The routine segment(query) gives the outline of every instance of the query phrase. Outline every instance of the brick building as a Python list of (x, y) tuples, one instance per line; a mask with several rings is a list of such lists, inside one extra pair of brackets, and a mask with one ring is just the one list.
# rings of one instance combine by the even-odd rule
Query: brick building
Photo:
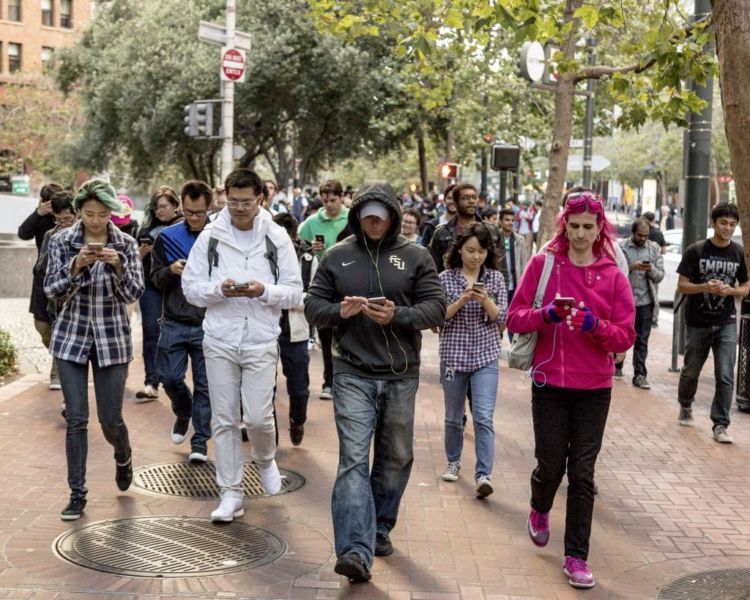
[(72, 45), (91, 17), (91, 0), (0, 0), (0, 84), (18, 80), (25, 75), (39, 75), (44, 72), (45, 64), (51, 60), (56, 48)]

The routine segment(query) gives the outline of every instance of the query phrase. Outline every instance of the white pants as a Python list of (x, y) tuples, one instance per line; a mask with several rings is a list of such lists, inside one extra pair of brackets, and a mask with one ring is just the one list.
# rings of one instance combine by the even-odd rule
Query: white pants
[(276, 448), (272, 401), (278, 355), (277, 345), (259, 349), (239, 351), (217, 345), (208, 338), (204, 338), (203, 348), (207, 373), (212, 416), (211, 423), (212, 435), (215, 446), (217, 481), (221, 491), (221, 497), (243, 498), (242, 482), (244, 461), (240, 428), (240, 402), (243, 410), (243, 420), (246, 425), (251, 443), (250, 458), (261, 468), (267, 466), (274, 459)]

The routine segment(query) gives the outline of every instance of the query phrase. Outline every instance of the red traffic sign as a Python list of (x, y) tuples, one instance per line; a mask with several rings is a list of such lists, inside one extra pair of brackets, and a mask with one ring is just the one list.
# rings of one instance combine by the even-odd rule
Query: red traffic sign
[(244, 81), (246, 67), (245, 56), (244, 52), (233, 48), (223, 48), (221, 59), (221, 79), (229, 81), (240, 82)]

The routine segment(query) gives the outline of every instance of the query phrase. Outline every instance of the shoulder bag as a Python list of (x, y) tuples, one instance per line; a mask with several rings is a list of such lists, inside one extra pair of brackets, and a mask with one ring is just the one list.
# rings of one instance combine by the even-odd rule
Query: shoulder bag
[[(533, 357), (538, 335), (537, 331), (523, 333), (515, 336), (508, 353), (508, 363), (510, 368), (519, 369), (525, 371), (531, 369), (533, 362)], [(554, 262), (554, 254), (547, 252), (543, 269), (537, 288), (532, 308), (539, 309), (541, 305)]]

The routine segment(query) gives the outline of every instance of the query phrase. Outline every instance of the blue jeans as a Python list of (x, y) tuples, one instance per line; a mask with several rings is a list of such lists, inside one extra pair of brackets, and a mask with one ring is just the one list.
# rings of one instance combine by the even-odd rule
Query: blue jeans
[[(66, 406), (66, 451), (68, 475), (68, 483), (72, 496), (85, 497), (87, 492), (85, 482), (88, 445), (87, 430), (89, 417), (88, 384), (89, 365), (57, 359), (62, 391)], [(114, 459), (119, 462), (125, 462), (131, 454), (128, 430), (122, 418), (122, 408), (124, 391), (129, 365), (125, 363), (100, 368), (96, 361), (95, 349), (92, 345), (90, 357), (92, 364), (95, 395), (98, 419), (107, 442), (114, 447)]]
[(684, 407), (691, 408), (697, 389), (699, 375), (708, 357), (709, 351), (713, 351), (714, 363), (715, 391), (711, 411), (711, 418), (715, 426), (721, 425), (728, 428), (730, 421), (730, 411), (734, 388), (734, 370), (736, 355), (736, 342), (737, 338), (736, 323), (732, 321), (723, 325), (704, 327), (687, 326), (684, 364), (681, 370), (678, 388), (678, 401)]
[[(413, 434), (415, 399), (419, 379), (385, 380), (367, 378), (346, 374), (335, 374), (333, 378), (333, 403), (339, 442), (339, 464), (332, 496), (332, 510), (336, 555), (341, 556), (353, 551), (359, 553), (368, 568), (372, 565), (376, 532), (387, 533), (395, 526), (401, 498), (408, 482), (413, 461)], [(373, 433), (375, 446), (372, 472), (369, 468), (370, 448)]]
[(443, 362), (440, 366), (441, 380), (444, 392), (445, 410), (445, 451), (448, 462), (460, 461), (463, 443), (465, 401), (467, 390), (470, 386), (472, 399), (471, 406), (475, 435), (475, 452), (477, 460), (475, 470), (475, 478), (482, 476), (491, 476), (494, 459), (494, 427), (493, 422), (499, 378), (498, 363), (495, 361), (473, 372), (449, 370)]
[(289, 410), (289, 420), (295, 424), (304, 424), (306, 420), (307, 406), (309, 398), (309, 358), (308, 341), (290, 342), (288, 335), (282, 333), (278, 339), (279, 345), (279, 351), (283, 372), (286, 379), (286, 385), (290, 403)]
[(156, 366), (157, 347), (160, 331), (159, 321), (162, 310), (162, 293), (157, 289), (147, 285), (139, 301), (142, 323), (142, 337), (143, 357), (145, 373), (145, 385), (158, 386), (158, 380)]
[(635, 325), (636, 337), (633, 349), (633, 357), (634, 377), (641, 375), (646, 377), (647, 373), (646, 364), (646, 360), (648, 352), (648, 343), (653, 323), (654, 307), (654, 303), (636, 307)]
[[(158, 377), (171, 401), (173, 413), (180, 419), (188, 420), (192, 418), (194, 433), (191, 439), (191, 450), (206, 453), (207, 443), (211, 436), (211, 410), (203, 347), (203, 332), (202, 325), (193, 325), (165, 319), (162, 324), (158, 343), (156, 360)], [(192, 366), (193, 391), (185, 384), (188, 356)]]

